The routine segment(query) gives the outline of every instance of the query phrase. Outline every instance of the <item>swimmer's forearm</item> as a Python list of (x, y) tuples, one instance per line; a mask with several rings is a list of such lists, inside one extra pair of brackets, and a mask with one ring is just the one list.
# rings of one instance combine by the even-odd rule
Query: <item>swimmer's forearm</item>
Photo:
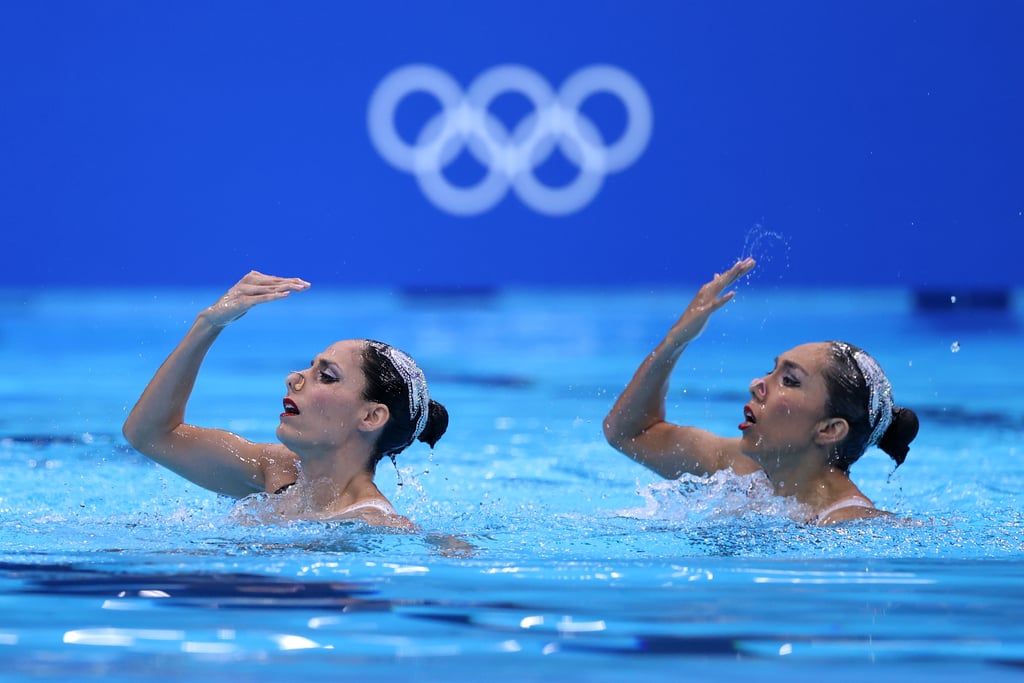
[(686, 343), (680, 343), (670, 335), (653, 351), (646, 357), (611, 409), (604, 423), (604, 433), (608, 442), (619, 450), (623, 450), (624, 444), (635, 438), (655, 425), (664, 421), (666, 416), (665, 403), (669, 387), (671, 374), (682, 352), (686, 347)]
[(163, 363), (147, 386), (125, 422), (123, 429), (124, 436), (133, 446), (143, 452), (168, 435), (183, 423), (186, 406), (202, 363), (207, 353), (223, 327), (212, 323), (205, 310), (197, 318), (184, 338)]

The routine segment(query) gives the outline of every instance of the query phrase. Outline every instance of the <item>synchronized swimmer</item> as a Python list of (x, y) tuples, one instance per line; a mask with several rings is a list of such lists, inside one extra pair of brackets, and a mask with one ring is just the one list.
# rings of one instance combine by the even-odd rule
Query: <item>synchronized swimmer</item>
[(730, 469), (740, 476), (763, 471), (776, 495), (792, 497), (812, 511), (806, 522), (821, 525), (883, 515), (850, 479), (849, 468), (871, 446), (878, 446), (901, 465), (918, 430), (918, 419), (911, 409), (894, 406), (890, 382), (876, 361), (864, 351), (848, 343), (834, 341), (802, 344), (778, 356), (770, 373), (751, 382), (738, 437), (721, 437), (698, 427), (667, 423), (665, 403), (671, 374), (685, 348), (701, 334), (712, 316), (735, 296), (727, 289), (754, 268), (755, 260), (745, 258), (703, 286), (661, 343), (646, 357), (604, 421), (604, 436), (613, 447), (664, 477), (672, 480), (686, 473), (702, 475)]
[(341, 340), (320, 353), (307, 369), (288, 373), (282, 411), (276, 433), (280, 443), (253, 443), (232, 432), (184, 424), (185, 408), (204, 357), (223, 329), (257, 305), (287, 297), (311, 286), (301, 279), (268, 276), (254, 271), (245, 276), (213, 305), (200, 312), (190, 330), (153, 377), (124, 424), (123, 432), (129, 443), (141, 453), (204, 488), (237, 498), (266, 493), (260, 509), (263, 521), (300, 520), (360, 520), (373, 525), (412, 529), (412, 523), (395, 509), (374, 483), (375, 466), (386, 456), (393, 458), (418, 439), (432, 448), (448, 428), (447, 409), (429, 397), (425, 376), (410, 356), (391, 346), (373, 340)]

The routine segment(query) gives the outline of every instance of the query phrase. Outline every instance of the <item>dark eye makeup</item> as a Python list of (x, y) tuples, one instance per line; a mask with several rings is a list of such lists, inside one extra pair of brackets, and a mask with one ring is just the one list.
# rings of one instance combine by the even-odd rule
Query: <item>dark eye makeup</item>
[[(781, 381), (783, 386), (793, 388), (799, 387), (801, 384), (800, 380), (792, 374), (783, 374)], [(778, 370), (778, 364), (772, 370), (765, 374), (766, 376), (770, 376)]]

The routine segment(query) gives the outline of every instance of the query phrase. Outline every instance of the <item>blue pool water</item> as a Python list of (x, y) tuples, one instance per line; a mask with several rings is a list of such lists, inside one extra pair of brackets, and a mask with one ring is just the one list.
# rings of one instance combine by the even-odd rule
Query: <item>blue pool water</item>
[(233, 429), (255, 440), (273, 440), (286, 373), (338, 338), (376, 337), (411, 351), (432, 381), (432, 395), (450, 408), (451, 428), (432, 453), (420, 444), (378, 470), (379, 487), (422, 531), (401, 534), (348, 523), (255, 527), (242, 524), (233, 503), (191, 485), (132, 452), (119, 434), (127, 410), (198, 311), (220, 293), (211, 289), (0, 292), (0, 387), (6, 408), (0, 420), (0, 665), (3, 680), (432, 680), (455, 681), (830, 679), (1020, 680), (1024, 675), (1024, 518), (1020, 506), (1024, 480), (1024, 371), (1021, 308), (918, 311), (910, 293), (899, 291), (784, 291), (753, 280), (683, 357), (669, 396), (670, 418), (699, 422), (723, 434), (735, 433), (749, 379), (769, 369), (776, 354), (805, 340), (843, 338), (867, 348), (888, 370), (899, 402), (916, 408), (923, 426), (905, 465), (894, 472), (887, 456), (871, 451), (852, 471), (863, 491), (899, 518), (814, 529), (789, 520), (785, 501), (748, 496), (745, 482), (723, 477), (666, 483), (614, 451), (601, 438), (600, 420), (632, 372), (690, 299), (691, 291), (481, 291), (457, 296), (375, 290), (314, 290), (252, 312), (223, 335), (208, 357), (189, 408), (190, 422)]

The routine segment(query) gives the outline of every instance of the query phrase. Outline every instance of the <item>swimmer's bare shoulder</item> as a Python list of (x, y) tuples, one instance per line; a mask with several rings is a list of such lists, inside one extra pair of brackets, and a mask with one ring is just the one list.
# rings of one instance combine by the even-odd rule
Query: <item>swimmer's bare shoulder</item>
[(885, 510), (864, 508), (839, 510), (829, 515), (817, 523), (818, 526), (833, 526), (845, 522), (866, 519), (883, 519), (893, 526), (900, 527), (919, 527), (936, 526), (937, 522), (934, 518), (918, 519), (899, 515)]
[(834, 511), (818, 522), (818, 526), (829, 526), (848, 521), (864, 519), (887, 518), (896, 519), (896, 515), (890, 512), (876, 508), (854, 507), (847, 507)]
[(366, 506), (346, 512), (335, 519), (360, 521), (375, 527), (383, 527), (409, 531), (416, 530), (416, 526), (412, 521), (396, 512), (383, 510), (375, 506)]

